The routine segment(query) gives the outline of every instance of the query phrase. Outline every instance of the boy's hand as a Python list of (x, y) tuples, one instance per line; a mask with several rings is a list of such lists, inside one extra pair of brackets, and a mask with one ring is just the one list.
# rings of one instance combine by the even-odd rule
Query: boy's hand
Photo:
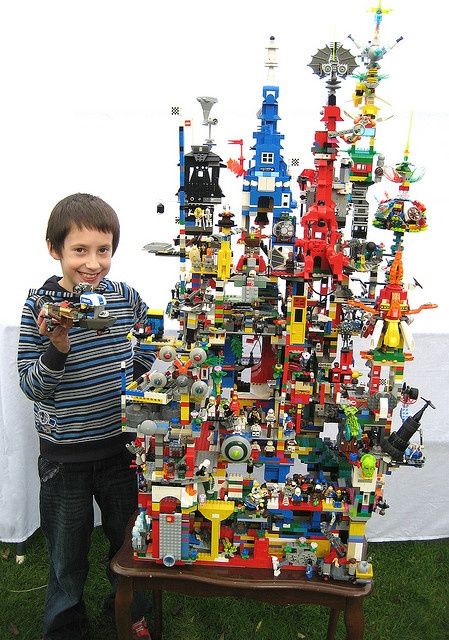
[(63, 353), (68, 353), (70, 350), (70, 341), (68, 335), (68, 330), (74, 324), (69, 318), (51, 319), (52, 326), (48, 326), (45, 311), (43, 308), (39, 314), (37, 320), (40, 335), (46, 335), (57, 350)]

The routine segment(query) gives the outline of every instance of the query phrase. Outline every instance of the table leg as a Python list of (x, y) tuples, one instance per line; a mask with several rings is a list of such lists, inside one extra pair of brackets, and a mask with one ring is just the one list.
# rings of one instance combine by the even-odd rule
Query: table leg
[(152, 608), (153, 622), (153, 631), (152, 636), (153, 640), (162, 640), (162, 590), (153, 589), (152, 594), (153, 610)]
[(122, 576), (118, 576), (118, 585), (115, 598), (115, 617), (118, 640), (132, 640), (131, 633), (131, 621), (130, 608), (133, 597), (133, 579)]
[(335, 636), (336, 629), (339, 617), (340, 611), (339, 609), (330, 609), (328, 627), (326, 640), (334, 640)]
[(344, 615), (347, 637), (348, 640), (363, 640), (364, 632), (363, 598), (347, 598)]

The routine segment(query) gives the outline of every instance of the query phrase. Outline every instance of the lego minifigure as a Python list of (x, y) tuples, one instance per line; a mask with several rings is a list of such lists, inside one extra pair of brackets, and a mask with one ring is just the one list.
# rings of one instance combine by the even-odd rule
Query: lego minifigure
[(275, 455), (276, 449), (272, 440), (268, 440), (264, 448), (264, 454), (268, 457), (272, 457)]
[(269, 408), (266, 413), (265, 420), (267, 427), (267, 437), (270, 438), (274, 437), (274, 429), (276, 421), (276, 417), (273, 408)]

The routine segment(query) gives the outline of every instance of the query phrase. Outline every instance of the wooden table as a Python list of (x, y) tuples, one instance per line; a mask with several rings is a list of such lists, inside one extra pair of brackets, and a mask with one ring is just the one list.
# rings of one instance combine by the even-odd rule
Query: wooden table
[(153, 591), (153, 640), (162, 640), (162, 590), (203, 597), (228, 596), (239, 598), (248, 598), (282, 605), (303, 603), (320, 605), (330, 609), (327, 640), (334, 640), (339, 613), (343, 610), (348, 640), (363, 640), (364, 623), (363, 606), (363, 598), (371, 593), (372, 585), (355, 585), (345, 582), (324, 582), (317, 576), (308, 582), (303, 572), (283, 570), (280, 576), (275, 578), (272, 571), (264, 569), (246, 569), (200, 565), (188, 565), (169, 567), (149, 561), (134, 561), (130, 538), (131, 532), (128, 528), (125, 543), (111, 561), (111, 568), (118, 576), (118, 586), (115, 602), (115, 612), (117, 631), (119, 640), (131, 640), (131, 628), (130, 607), (135, 590), (149, 590)]

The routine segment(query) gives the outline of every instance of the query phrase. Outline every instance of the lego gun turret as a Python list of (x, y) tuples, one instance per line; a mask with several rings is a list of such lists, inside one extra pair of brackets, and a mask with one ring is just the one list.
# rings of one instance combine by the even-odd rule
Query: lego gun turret
[(431, 401), (423, 398), (426, 404), (415, 414), (412, 416), (407, 417), (397, 432), (392, 433), (381, 441), (381, 447), (384, 452), (391, 456), (394, 461), (403, 461), (404, 453), (410, 441), (410, 439), (419, 428), (421, 419), (424, 412), (430, 405), (434, 410), (435, 408)]

